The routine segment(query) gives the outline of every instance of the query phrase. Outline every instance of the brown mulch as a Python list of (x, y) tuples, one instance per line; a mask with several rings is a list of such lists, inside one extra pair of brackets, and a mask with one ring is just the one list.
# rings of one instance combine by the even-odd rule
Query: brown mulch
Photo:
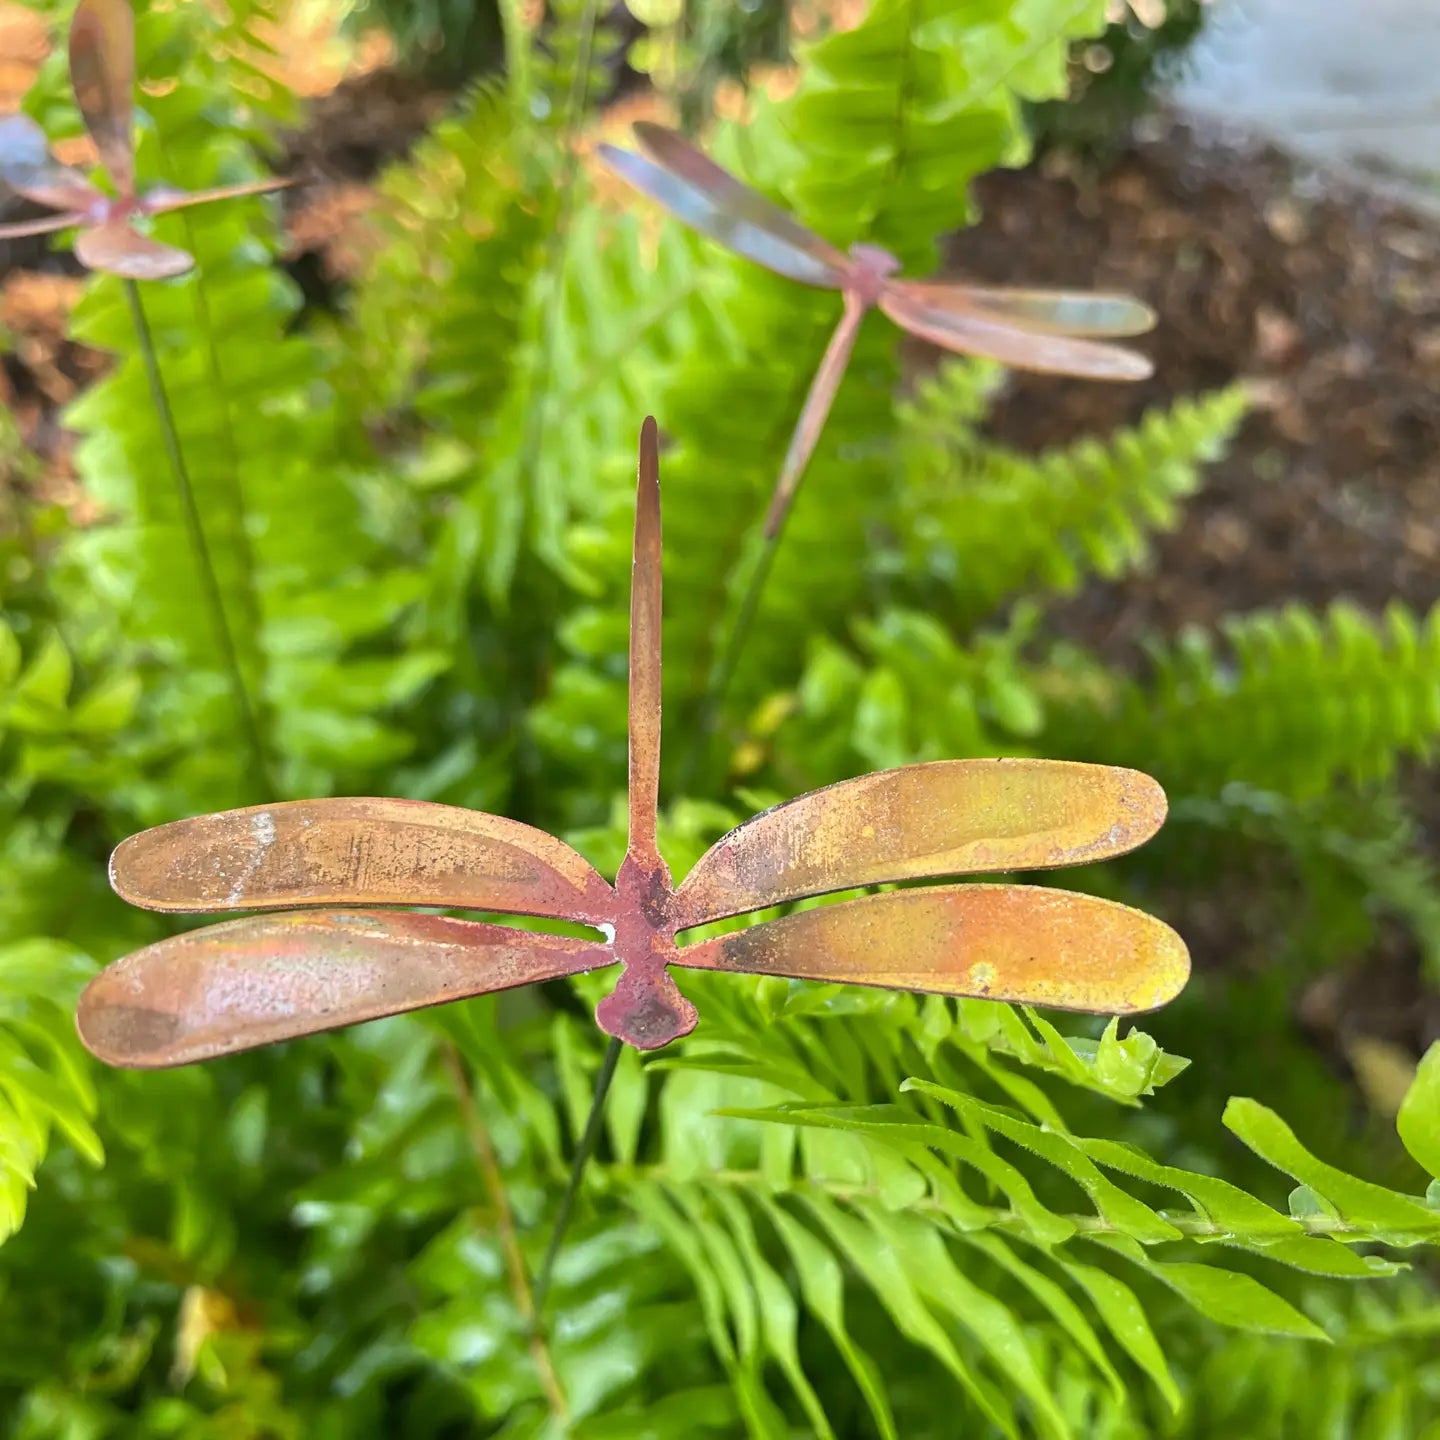
[(1272, 149), (1224, 144), (1185, 124), (1160, 117), (1099, 178), (1063, 162), (987, 176), (978, 189), (985, 218), (948, 245), (949, 266), (986, 281), (1116, 288), (1139, 294), (1160, 312), (1157, 332), (1137, 343), (1156, 363), (1156, 376), (1139, 387), (1114, 387), (1018, 375), (993, 420), (1001, 439), (1032, 449), (1133, 421), (1145, 408), (1244, 378), (1257, 404), (1227, 457), (1206, 469), (1205, 484), (1176, 533), (1158, 541), (1154, 567), (1114, 585), (1095, 586), (1062, 609), (1062, 629), (1121, 658), (1132, 658), (1138, 638), (1296, 599), (1318, 606), (1343, 595), (1375, 611), (1394, 597), (1423, 612), (1440, 599), (1440, 220), (1306, 172)]

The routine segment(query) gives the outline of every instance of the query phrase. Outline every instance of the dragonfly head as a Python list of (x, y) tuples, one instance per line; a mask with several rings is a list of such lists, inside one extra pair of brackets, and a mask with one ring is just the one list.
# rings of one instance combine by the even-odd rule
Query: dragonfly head
[(866, 244), (851, 245), (849, 255), (854, 264), (851, 287), (865, 304), (872, 305), (877, 301), (887, 279), (900, 271), (901, 266), (899, 260), (889, 252), (879, 247)]

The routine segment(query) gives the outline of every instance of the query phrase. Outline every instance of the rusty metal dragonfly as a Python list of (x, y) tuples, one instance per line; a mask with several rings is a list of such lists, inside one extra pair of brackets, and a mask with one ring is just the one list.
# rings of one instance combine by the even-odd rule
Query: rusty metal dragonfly
[(1155, 326), (1155, 312), (1139, 301), (1124, 295), (912, 281), (898, 278), (899, 261), (884, 249), (859, 243), (843, 254), (672, 131), (652, 122), (639, 122), (632, 129), (642, 154), (602, 143), (598, 154), (615, 172), (687, 225), (748, 259), (801, 284), (841, 291), (845, 307), (802, 407), (765, 520), (764, 536), (771, 540), (779, 532), (821, 434), (867, 311), (877, 306), (901, 328), (941, 348), (996, 359), (1011, 367), (1110, 381), (1139, 381), (1153, 373), (1149, 361), (1139, 354), (1094, 338), (1136, 336)]
[(78, 171), (52, 157), (42, 128), (23, 114), (0, 117), (0, 181), (23, 197), (60, 213), (42, 219), (0, 226), (0, 239), (45, 234), (77, 226), (76, 257), (88, 268), (132, 279), (161, 279), (180, 275), (195, 265), (191, 254), (138, 233), (131, 222), (177, 209), (277, 190), (291, 183), (287, 178), (273, 178), (192, 192), (164, 185), (137, 194), (134, 157), (133, 98), (135, 75), (134, 17), (129, 0), (80, 0), (68, 35), (71, 84), (84, 122), (116, 193), (110, 197)]
[[(813, 791), (758, 815), (717, 841), (676, 888), (657, 846), (661, 703), (661, 532), (657, 429), (649, 418), (641, 431), (631, 599), (628, 850), (613, 885), (560, 839), (512, 819), (431, 803), (378, 797), (283, 802), (176, 821), (127, 838), (112, 855), (111, 884), (131, 904), (169, 913), (284, 909), (170, 937), (118, 960), (92, 981), (80, 999), (77, 1024), (86, 1046), (110, 1064), (149, 1067), (189, 1063), (379, 1017), (618, 964), (619, 981), (595, 1012), (604, 1032), (645, 1051), (691, 1032), (698, 1014), (670, 977), (669, 967), (882, 986), (1114, 1014), (1153, 1009), (1175, 996), (1189, 975), (1189, 954), (1177, 933), (1149, 914), (1088, 895), (1027, 885), (964, 883), (894, 890), (812, 908), (681, 946), (678, 933), (808, 897), (893, 882), (1077, 865), (1121, 854), (1145, 842), (1164, 822), (1166, 797), (1152, 778), (1128, 769), (1037, 759), (944, 760), (882, 771)], [(407, 905), (529, 915), (591, 926), (603, 939), (576, 938), (445, 916), (370, 908)]]

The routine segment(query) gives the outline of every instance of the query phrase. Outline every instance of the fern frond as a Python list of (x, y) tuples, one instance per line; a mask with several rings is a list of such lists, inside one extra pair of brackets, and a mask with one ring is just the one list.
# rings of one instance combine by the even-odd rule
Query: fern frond
[(1396, 602), (1378, 620), (1341, 601), (1318, 615), (1300, 606), (1228, 620), (1217, 636), (1190, 629), (1173, 645), (1152, 648), (1152, 675), (1144, 681), (1061, 672), (1042, 684), (1050, 694), (1055, 739), (1077, 758), (1118, 759), (1142, 764), (1176, 794), (1213, 792), (1231, 781), (1301, 799), (1319, 794), (1341, 776), (1371, 782), (1391, 775), (1402, 756), (1431, 754), (1440, 730), (1440, 606), (1418, 617)]
[(1090, 576), (1111, 581), (1149, 560), (1148, 533), (1174, 529), (1182, 502), (1199, 488), (1201, 466), (1220, 456), (1244, 413), (1246, 400), (1239, 386), (1148, 412), (1138, 426), (1031, 457), (983, 444), (964, 421), (947, 425), (946, 412), (958, 405), (961, 416), (974, 406), (977, 386), (971, 367), (947, 364), (900, 414), (906, 484), (898, 527), (909, 574), (932, 575), (945, 589), (947, 602), (962, 621), (980, 620), (1013, 595), (1071, 594)]

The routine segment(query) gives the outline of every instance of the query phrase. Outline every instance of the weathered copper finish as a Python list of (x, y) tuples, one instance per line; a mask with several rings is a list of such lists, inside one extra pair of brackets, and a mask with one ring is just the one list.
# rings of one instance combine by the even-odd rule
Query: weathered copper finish
[(273, 191), (290, 183), (287, 179), (269, 179), (191, 193), (162, 185), (136, 195), (132, 119), (134, 79), (134, 21), (130, 0), (81, 0), (72, 20), (68, 46), (71, 80), (81, 114), (117, 194), (113, 198), (50, 155), (42, 130), (24, 115), (0, 118), (0, 181), (26, 198), (61, 212), (50, 219), (0, 226), (0, 239), (80, 227), (74, 253), (85, 266), (131, 279), (155, 279), (176, 276), (193, 267), (194, 259), (187, 252), (152, 240), (133, 229), (132, 219), (208, 202)]
[(1112, 903), (1040, 887), (971, 885), (914, 890), (838, 903), (681, 948), (677, 931), (800, 898), (881, 882), (1081, 864), (1123, 853), (1146, 841), (1164, 820), (1165, 795), (1151, 778), (1130, 770), (1036, 759), (937, 762), (884, 771), (807, 794), (756, 817), (716, 842), (677, 891), (656, 845), (661, 696), (661, 538), (656, 427), (647, 419), (641, 433), (631, 610), (629, 848), (613, 887), (562, 841), (511, 820), (434, 804), (384, 799), (329, 799), (255, 807), (166, 824), (126, 840), (112, 856), (111, 883), (132, 904), (165, 911), (219, 911), (277, 906), (407, 904), (532, 914), (592, 925), (605, 939), (581, 941), (439, 917), (347, 909), (249, 917), (160, 942), (115, 963), (84, 991), (77, 1016), (84, 1043), (111, 1064), (174, 1065), (429, 1005), (620, 962), (616, 988), (596, 1009), (602, 1029), (640, 1049), (654, 1049), (693, 1030), (698, 1016), (667, 973), (673, 964), (1001, 998), (1111, 1013), (1159, 1006), (1183, 986), (1189, 967), (1183, 942), (1157, 919)]
[(836, 889), (941, 876), (1060, 868), (1099, 861), (1134, 849), (1156, 833), (1167, 814), (1164, 792), (1148, 775), (1122, 768), (1038, 759), (986, 759), (933, 762), (878, 772), (811, 792), (756, 816), (718, 841), (699, 861), (679, 889), (676, 904), (677, 926), (682, 929)]
[(1151, 374), (1150, 362), (1132, 351), (1079, 337), (1137, 335), (1153, 328), (1155, 314), (1138, 300), (1118, 295), (916, 282), (895, 278), (900, 264), (893, 255), (875, 246), (855, 245), (846, 256), (671, 131), (648, 121), (633, 127), (643, 155), (602, 144), (598, 152), (611, 168), (686, 224), (749, 259), (800, 283), (844, 292), (845, 310), (815, 377), (794, 431), (765, 523), (766, 536), (777, 534), (824, 426), (865, 313), (876, 305), (898, 325), (942, 348), (995, 358), (1013, 367), (1106, 380), (1140, 380)]
[(1152, 1009), (1173, 997), (1189, 977), (1189, 956), (1179, 936), (1159, 919), (1120, 904), (1077, 893), (1024, 885), (963, 884), (886, 893), (800, 912), (681, 949), (676, 963), (686, 966), (986, 998), (1071, 1010), (1120, 1014)]
[(303, 1036), (321, 1030), (577, 973), (615, 962), (607, 946), (594, 942), (421, 913), (359, 910), (298, 912), (245, 918), (166, 939), (120, 959), (95, 979), (82, 997), (79, 1026), (86, 1045), (103, 1058), (139, 1068), (183, 1064)]
[(506, 818), (449, 806), (398, 799), (347, 798), (279, 803), (179, 820), (132, 836), (115, 849), (110, 868), (112, 886), (122, 898), (148, 909), (183, 912), (241, 911), (316, 905), (415, 905), (526, 914), (585, 922), (606, 920), (614, 903), (610, 885), (568, 845), (537, 829)]

